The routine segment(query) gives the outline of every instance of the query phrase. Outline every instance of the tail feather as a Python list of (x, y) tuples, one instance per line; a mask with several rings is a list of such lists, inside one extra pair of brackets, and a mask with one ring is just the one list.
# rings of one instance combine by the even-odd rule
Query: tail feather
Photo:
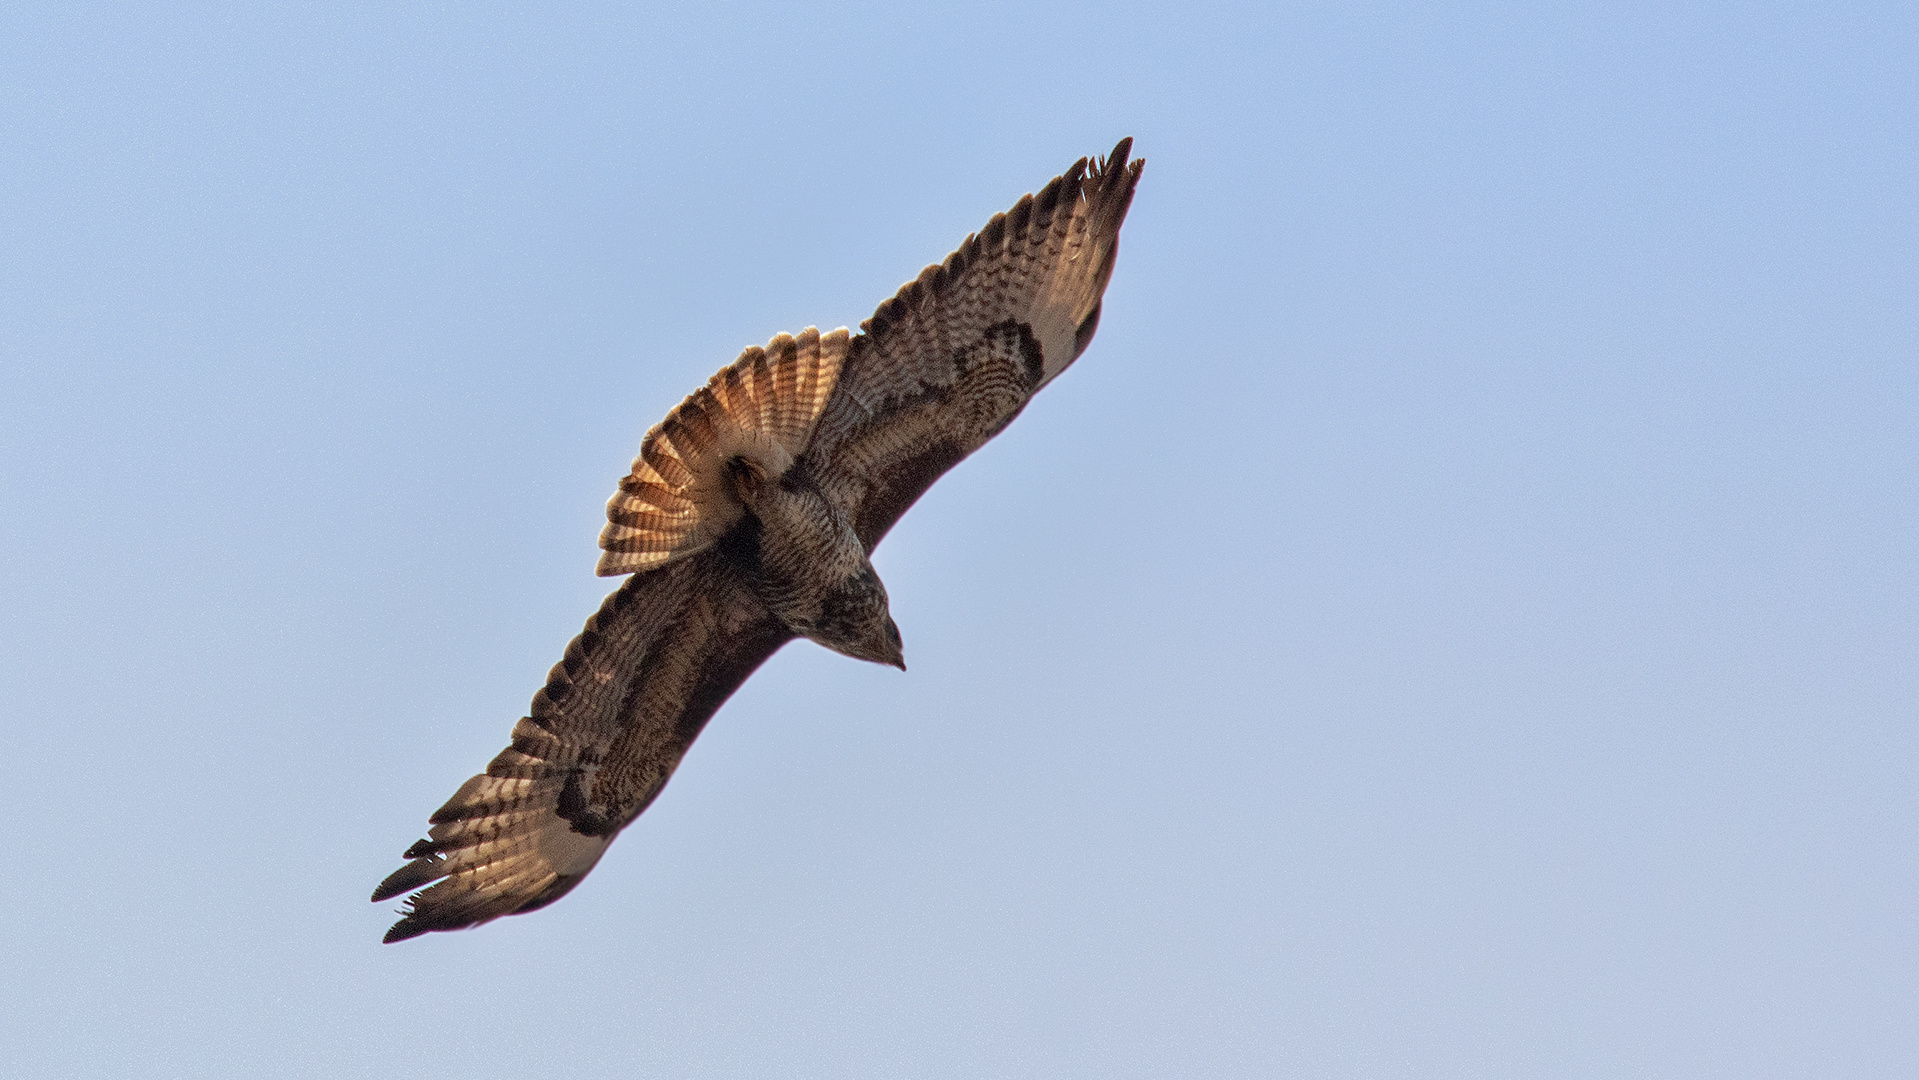
[(824, 335), (810, 327), (797, 336), (779, 334), (763, 348), (749, 348), (647, 433), (639, 456), (607, 506), (608, 523), (601, 536), (600, 576), (611, 576), (649, 570), (698, 551), (716, 541), (743, 512), (726, 478), (726, 462), (739, 455), (755, 459), (771, 477), (781, 475), (803, 451), (836, 380), (850, 339), (845, 328)]

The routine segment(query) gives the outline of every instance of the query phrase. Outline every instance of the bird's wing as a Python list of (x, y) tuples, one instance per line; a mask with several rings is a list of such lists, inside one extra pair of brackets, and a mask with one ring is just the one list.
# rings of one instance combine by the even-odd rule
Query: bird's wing
[(1128, 162), (1129, 138), (1089, 169), (1086, 158), (991, 221), (938, 265), (930, 266), (877, 310), (854, 339), (802, 460), (823, 491), (840, 506), (869, 550), (937, 478), (1008, 425), (1032, 396), (1078, 357), (1093, 336), (1117, 251), (1118, 236), (1144, 163)]
[(409, 862), (381, 883), (372, 898), (378, 902), (422, 888), (384, 939), (391, 943), (431, 931), (455, 929), (546, 906), (569, 891), (589, 872), (620, 829), (651, 804), (713, 712), (792, 634), (763, 608), (717, 549), (710, 549), (650, 573), (636, 575), (610, 596), (571, 643), (511, 735), (513, 743), (430, 817), (430, 835), (404, 852)]
[(754, 458), (771, 477), (783, 474), (810, 439), (816, 421), (837, 378), (847, 349), (848, 333), (843, 328), (824, 335), (810, 327), (797, 336), (780, 334), (763, 347), (748, 347), (734, 363), (721, 370), (644, 436), (640, 453), (607, 506), (608, 523), (601, 533), (598, 574), (611, 576), (653, 569), (708, 547), (744, 512), (726, 480), (727, 461), (739, 455)]

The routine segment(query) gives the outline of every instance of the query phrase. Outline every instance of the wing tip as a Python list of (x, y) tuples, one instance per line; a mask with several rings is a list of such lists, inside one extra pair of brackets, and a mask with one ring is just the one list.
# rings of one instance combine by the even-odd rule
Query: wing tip
[(393, 944), (424, 935), (435, 928), (416, 922), (411, 915), (406, 915), (390, 927), (382, 939), (382, 944)]
[(1146, 161), (1143, 157), (1130, 160), (1133, 138), (1129, 135), (1119, 140), (1110, 153), (1097, 161), (1086, 179), (1089, 200), (1095, 203), (1094, 211), (1102, 230), (1116, 231), (1123, 222)]
[[(507, 915), (525, 914), (549, 906), (569, 893), (585, 876), (585, 872), (548, 874), (542, 886), (507, 898), (508, 902), (475, 903), (471, 892), (446, 898), (438, 904), (430, 889), (407, 897), (406, 906), (399, 911), (401, 917), (382, 936), (382, 944), (392, 944), (435, 932), (445, 932), (473, 928)], [(384, 894), (384, 882), (381, 890), (375, 893), (374, 902), (392, 898), (393, 894)]]
[[(1090, 204), (1091, 221), (1097, 234), (1116, 233), (1124, 220), (1146, 159), (1131, 159), (1133, 136), (1122, 137), (1108, 154), (1097, 158), (1083, 157), (1036, 192), (1025, 194), (1007, 211), (995, 214), (979, 232), (969, 236), (943, 263), (927, 265), (919, 275), (878, 306), (874, 314), (859, 325), (863, 335), (877, 336), (904, 319), (941, 292), (944, 285), (987, 251), (1011, 243), (1037, 220), (1049, 223), (1061, 204), (1082, 200)], [(1111, 271), (1109, 265), (1100, 268), (1099, 277)]]
[(379, 903), (402, 895), (429, 884), (446, 874), (443, 857), (436, 853), (426, 854), (414, 854), (422, 844), (430, 843), (423, 840), (410, 848), (405, 856), (409, 861), (382, 881), (373, 892), (370, 902)]

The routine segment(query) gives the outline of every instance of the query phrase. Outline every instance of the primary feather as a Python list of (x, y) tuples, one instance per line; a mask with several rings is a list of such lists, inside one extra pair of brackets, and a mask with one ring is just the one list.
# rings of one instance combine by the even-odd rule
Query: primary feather
[(430, 817), (429, 835), (405, 851), (406, 863), (375, 890), (375, 902), (414, 892), (387, 942), (537, 909), (563, 896), (588, 873), (620, 830), (653, 802), (712, 713), (779, 647), (799, 635), (858, 658), (898, 664), (899, 641), (869, 552), (933, 481), (1012, 422), (1032, 396), (1075, 360), (1093, 337), (1123, 222), (1144, 162), (1128, 160), (1131, 140), (1091, 167), (1085, 159), (989, 223), (881, 306), (856, 334), (810, 330), (747, 351), (646, 434), (638, 459), (609, 504), (600, 574), (632, 574), (574, 638), (512, 733), (512, 744)]

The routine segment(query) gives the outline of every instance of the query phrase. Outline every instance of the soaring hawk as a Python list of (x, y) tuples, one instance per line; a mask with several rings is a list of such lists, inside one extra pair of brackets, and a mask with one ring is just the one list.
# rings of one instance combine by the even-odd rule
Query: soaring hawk
[(429, 817), (430, 833), (403, 853), (409, 861), (376, 888), (375, 903), (421, 889), (385, 937), (387, 943), (538, 909), (564, 896), (592, 869), (617, 834), (653, 802), (706, 722), (747, 677), (786, 642), (802, 636), (848, 656), (904, 668), (901, 638), (868, 555), (897, 520), (937, 478), (993, 437), (1085, 350), (1094, 334), (1125, 217), (1144, 161), (1128, 162), (1130, 138), (1092, 166), (1085, 159), (1014, 205), (880, 306), (859, 332), (806, 330), (747, 350), (645, 435), (638, 458), (608, 504), (598, 574), (631, 576), (585, 624), (511, 733), (512, 743)]

